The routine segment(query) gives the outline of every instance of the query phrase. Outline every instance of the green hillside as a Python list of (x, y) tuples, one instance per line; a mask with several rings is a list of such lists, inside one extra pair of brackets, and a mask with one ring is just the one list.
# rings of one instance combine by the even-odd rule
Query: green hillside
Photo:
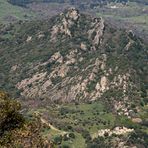
[(5, 0), (0, 0), (0, 20), (1, 24), (3, 22), (7, 23), (8, 22), (12, 22), (18, 20), (27, 20), (32, 18), (36, 15), (34, 13), (24, 8), (17, 6), (13, 5), (9, 3)]
[[(69, 8), (54, 17), (42, 20), (21, 21), (7, 25), (0, 25), (0, 89), (8, 91), (12, 95), (12, 99), (16, 97), (22, 104), (22, 110), (19, 111), (20, 107), (16, 102), (0, 92), (0, 116), (3, 120), (0, 120), (0, 146), (9, 147), (9, 143), (12, 142), (12, 147), (22, 147), (23, 144), (29, 144), (28, 148), (36, 147), (43, 148), (42, 141), (47, 143), (46, 147), (50, 147), (50, 140), (56, 147), (69, 148), (118, 148), (123, 147), (132, 148), (130, 147), (145, 148), (148, 144), (147, 136), (148, 130), (147, 126), (148, 110), (148, 67), (147, 63), (148, 55), (148, 44), (138, 37), (130, 30), (119, 29), (100, 16), (97, 18), (80, 12), (75, 8)], [(27, 120), (34, 119), (34, 115), (38, 120), (34, 121), (39, 125), (33, 124), (30, 127), (26, 122), (17, 127), (15, 125), (20, 123), (15, 117), (22, 117), (22, 113)], [(32, 146), (28, 141), (31, 137), (33, 140)], [(25, 137), (26, 140), (21, 140)]]

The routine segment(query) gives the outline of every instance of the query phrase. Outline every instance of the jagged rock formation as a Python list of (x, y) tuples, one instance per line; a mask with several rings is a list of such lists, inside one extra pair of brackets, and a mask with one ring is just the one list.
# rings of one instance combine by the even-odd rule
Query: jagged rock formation
[(128, 133), (134, 132), (134, 129), (130, 129), (125, 127), (116, 127), (112, 130), (108, 129), (104, 129), (100, 130), (95, 134), (94, 133), (93, 138), (97, 138), (98, 136), (102, 136), (101, 137), (106, 135), (104, 134), (108, 134), (108, 136), (112, 136), (113, 134), (118, 135), (124, 135)]
[(52, 27), (51, 36), (51, 41), (56, 41), (56, 38), (59, 33), (62, 34), (62, 33), (70, 37), (72, 37), (72, 34), (70, 28), (72, 28), (78, 20), (80, 16), (79, 11), (74, 8), (70, 8), (65, 15), (64, 13), (60, 14), (60, 19), (61, 17), (60, 23), (55, 25)]
[[(105, 28), (104, 24), (104, 20), (101, 18), (99, 19), (95, 18), (94, 21), (91, 26), (93, 28), (88, 31), (89, 38), (93, 40), (93, 44), (96, 45), (98, 45), (101, 41), (101, 37), (103, 36), (104, 26)], [(95, 35), (94, 36), (94, 37), (91, 36)]]
[[(49, 20), (42, 22), (30, 22), (21, 24), (15, 24), (21, 29), (17, 30), (17, 27), (11, 26), (10, 30), (12, 35), (15, 36), (12, 41), (6, 40), (2, 35), (1, 50), (3, 53), (2, 59), (5, 66), (5, 62), (8, 68), (8, 69), (1, 68), (2, 73), (1, 77), (8, 80), (12, 91), (17, 90), (22, 97), (47, 99), (51, 101), (60, 101), (64, 102), (79, 101), (91, 101), (101, 99), (107, 104), (110, 104), (110, 108), (119, 113), (130, 117), (133, 111), (131, 108), (132, 101), (137, 104), (140, 102), (142, 92), (146, 95), (145, 90), (147, 67), (146, 60), (147, 56), (146, 45), (143, 44), (141, 40), (137, 38), (131, 33), (113, 28), (101, 18), (95, 18), (79, 13), (79, 11), (74, 8), (70, 8), (61, 14)], [(15, 61), (8, 60), (7, 51), (11, 57), (15, 57)], [(1, 85), (5, 86), (6, 82), (1, 81)], [(11, 51), (7, 48), (11, 46)], [(144, 87), (144, 91), (140, 90)]]

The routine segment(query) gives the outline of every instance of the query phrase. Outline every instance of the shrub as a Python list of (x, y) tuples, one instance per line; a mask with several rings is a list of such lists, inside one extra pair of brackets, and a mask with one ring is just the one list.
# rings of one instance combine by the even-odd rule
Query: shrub
[(63, 145), (62, 148), (71, 148), (67, 145)]
[(54, 138), (54, 142), (59, 145), (60, 144), (62, 143), (62, 136), (57, 136)]
[(75, 134), (73, 133), (69, 133), (69, 137), (75, 139)]

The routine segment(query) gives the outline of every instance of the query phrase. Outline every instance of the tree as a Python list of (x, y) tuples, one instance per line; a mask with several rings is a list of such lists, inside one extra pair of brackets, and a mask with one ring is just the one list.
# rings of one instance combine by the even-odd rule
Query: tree
[(20, 103), (17, 101), (9, 98), (9, 95), (7, 93), (0, 91), (0, 135), (1, 135), (6, 131), (8, 131), (21, 126), (24, 122), (24, 118), (22, 116), (19, 112), (19, 111), (21, 107)]
[(54, 138), (54, 142), (57, 144), (61, 144), (62, 142), (62, 136), (57, 136)]
[(7, 93), (0, 91), (0, 147), (44, 147), (44, 144), (40, 134), (41, 129), (40, 131), (41, 126), (40, 122), (37, 118), (33, 120), (26, 120), (19, 112), (19, 111), (21, 108), (21, 106), (19, 102), (13, 99), (11, 99)]
[(75, 139), (75, 134), (73, 133), (69, 133), (69, 137)]

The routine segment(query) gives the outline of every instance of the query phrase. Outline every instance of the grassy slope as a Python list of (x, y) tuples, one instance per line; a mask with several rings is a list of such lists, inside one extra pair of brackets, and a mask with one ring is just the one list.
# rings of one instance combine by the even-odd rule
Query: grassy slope
[[(80, 133), (78, 133), (76, 129), (78, 128), (83, 129), (89, 131), (90, 135), (92, 135), (98, 131), (100, 129), (106, 128), (110, 128), (114, 126), (115, 121), (115, 117), (112, 113), (106, 112), (106, 110), (102, 104), (101, 102), (95, 102), (91, 104), (85, 103), (77, 105), (73, 104), (66, 104), (54, 107), (48, 106), (47, 105), (46, 109), (41, 107), (41, 108), (32, 109), (28, 114), (33, 114), (33, 112), (38, 112), (42, 115), (44, 115), (46, 112), (50, 118), (51, 116), (53, 121), (55, 120), (56, 122), (52, 124), (54, 125), (55, 123), (55, 127), (57, 127), (63, 131), (70, 132), (74, 132), (75, 136), (75, 139), (73, 139), (66, 141), (63, 140), (61, 144), (62, 145), (68, 145), (74, 148), (84, 148), (86, 147), (85, 142), (85, 140)], [(42, 133), (44, 137), (48, 137), (49, 133), (52, 137), (53, 138), (57, 136), (62, 134), (60, 133), (62, 132), (58, 132), (52, 129), (44, 128)], [(66, 128), (69, 126), (71, 126), (73, 130), (70, 130)], [(102, 122), (103, 122), (107, 122), (105, 126)], [(101, 122), (101, 123), (98, 122), (101, 121)]]
[[(129, 5), (124, 6), (120, 5), (117, 5), (118, 8), (114, 9), (106, 8), (95, 8), (97, 9), (93, 11), (96, 11), (97, 16), (101, 16), (105, 18), (108, 18), (115, 21), (116, 22), (124, 22), (130, 24), (127, 27), (129, 26), (131, 29), (136, 28), (137, 28), (139, 33), (143, 35), (144, 34), (148, 35), (147, 34), (148, 30), (148, 6), (146, 5), (140, 4), (133, 2), (131, 2), (127, 4)], [(110, 4), (113, 5), (115, 4)], [(108, 7), (110, 7), (109, 5)]]
[[(34, 17), (35, 15), (34, 13), (29, 11), (24, 8), (17, 6), (12, 5), (5, 0), (0, 0), (0, 22), (8, 23), (7, 22), (9, 21), (5, 19), (6, 17), (11, 16), (17, 19), (18, 20), (22, 20), (30, 18), (30, 17)], [(27, 17), (24, 16), (27, 15)]]
[[(72, 103), (70, 104), (56, 105), (52, 106), (52, 105), (42, 108), (44, 107), (36, 108), (32, 108), (31, 112), (27, 112), (29, 116), (35, 112), (37, 112), (44, 116), (44, 118), (46, 118), (50, 117), (49, 122), (52, 122), (52, 125), (61, 130), (58, 131), (47, 127), (42, 129), (42, 135), (47, 138), (50, 134), (52, 140), (54, 140), (54, 137), (60, 136), (63, 131), (64, 131), (68, 133), (72, 133), (76, 134), (74, 139), (70, 138), (69, 140), (62, 140), (62, 143), (60, 144), (62, 147), (66, 145), (70, 147), (71, 148), (85, 148), (86, 146), (86, 139), (82, 136), (82, 132), (77, 129), (82, 129), (89, 132), (90, 135), (93, 136), (100, 129), (110, 128), (111, 129), (116, 126), (124, 126), (132, 128), (134, 127), (139, 129), (139, 125), (138, 124), (134, 124), (131, 120), (124, 116), (117, 116), (107, 111), (107, 110), (102, 103), (98, 101), (99, 102), (92, 102), (91, 104), (87, 103), (84, 103), (76, 105)], [(139, 116), (142, 118), (147, 119), (146, 110), (145, 108), (144, 110), (137, 114), (137, 116)], [(147, 128), (143, 126), (141, 126), (141, 131), (147, 132)], [(72, 129), (68, 129), (68, 125), (72, 127)]]

